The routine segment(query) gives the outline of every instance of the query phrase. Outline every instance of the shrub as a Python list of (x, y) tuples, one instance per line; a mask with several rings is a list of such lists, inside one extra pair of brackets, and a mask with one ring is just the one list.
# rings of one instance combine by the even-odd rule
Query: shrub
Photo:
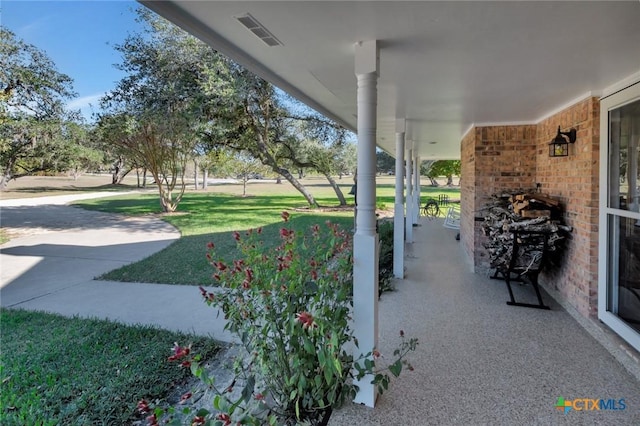
[[(232, 389), (218, 390), (213, 402), (215, 411), (201, 410), (196, 413), (197, 424), (213, 419), (213, 424), (326, 424), (332, 409), (354, 397), (357, 390), (352, 378), (361, 379), (370, 374), (381, 393), (389, 386), (390, 374), (398, 377), (404, 365), (409, 365), (404, 356), (418, 345), (416, 339), (406, 340), (401, 332), (401, 345), (394, 353), (395, 361), (385, 369), (377, 369), (374, 360), (381, 355), (375, 348), (355, 360), (352, 354), (352, 346), (357, 345), (350, 322), (352, 306), (352, 247), (350, 235), (335, 224), (327, 222), (325, 226), (313, 225), (306, 233), (284, 226), (280, 231), (281, 243), (270, 253), (264, 252), (260, 229), (232, 233), (242, 256), (229, 264), (220, 259), (213, 243), (209, 243), (208, 258), (214, 269), (214, 278), (220, 287), (215, 291), (199, 288), (206, 303), (221, 309), (227, 321), (226, 328), (237, 335), (246, 351), (246, 356), (236, 360), (234, 385), (242, 390), (234, 395)], [(176, 345), (172, 359), (188, 367), (211, 388), (215, 388), (215, 380), (207, 375), (197, 356), (193, 356), (190, 349)], [(150, 411), (151, 407), (144, 400), (143, 409)], [(157, 419), (163, 412), (153, 413), (152, 420)], [(283, 212), (282, 216), (286, 223), (290, 214)]]
[(383, 221), (379, 221), (379, 287), (379, 295), (386, 291), (392, 291), (395, 289), (392, 283), (393, 277), (393, 260), (394, 238), (394, 226), (393, 222)]

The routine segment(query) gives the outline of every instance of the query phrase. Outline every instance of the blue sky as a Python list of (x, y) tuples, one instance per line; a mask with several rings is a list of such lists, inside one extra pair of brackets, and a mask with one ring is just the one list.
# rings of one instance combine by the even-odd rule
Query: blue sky
[[(70, 76), (74, 81), (74, 88), (79, 97), (68, 104), (71, 109), (81, 109), (85, 117), (90, 118), (91, 112), (97, 110), (99, 97), (114, 87), (124, 75), (112, 65), (120, 62), (120, 54), (114, 50), (113, 46), (122, 43), (128, 34), (136, 31), (140, 27), (135, 21), (134, 9), (140, 6), (134, 1), (46, 1), (2, 0), (0, 4), (0, 21), (2, 25), (15, 33), (17, 37), (44, 50), (53, 61), (59, 71)], [(93, 110), (88, 104), (93, 104)]]

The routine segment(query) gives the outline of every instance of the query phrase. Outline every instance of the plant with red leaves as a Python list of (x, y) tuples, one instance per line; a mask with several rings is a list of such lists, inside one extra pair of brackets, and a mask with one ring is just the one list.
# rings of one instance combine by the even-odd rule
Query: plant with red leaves
[(143, 399), (139, 401), (137, 405), (137, 409), (140, 413), (145, 414), (150, 412), (151, 410), (147, 401)]
[[(280, 214), (286, 225), (279, 230), (280, 244), (273, 252), (264, 250), (260, 232), (246, 232), (246, 237), (240, 238), (233, 234), (242, 257), (233, 261), (233, 270), (218, 270), (216, 279), (221, 289), (212, 300), (201, 290), (205, 302), (222, 310), (228, 322), (226, 328), (240, 337), (251, 358), (240, 366), (236, 373), (241, 376), (250, 378), (249, 384), (260, 383), (264, 386), (257, 395), (254, 388), (242, 390), (245, 396), (255, 395), (254, 400), (264, 405), (277, 416), (279, 423), (307, 422), (313, 425), (322, 423), (327, 412), (355, 395), (355, 387), (352, 383), (355, 368), (359, 379), (370, 373), (383, 392), (388, 384), (388, 376), (375, 369), (373, 351), (363, 355), (360, 359), (354, 361), (352, 354), (344, 349), (354, 338), (350, 325), (350, 316), (352, 304), (352, 244), (350, 234), (334, 223), (327, 222), (325, 227), (315, 224), (306, 232), (293, 228), (294, 218), (287, 211)], [(399, 360), (393, 364), (392, 374), (399, 373), (398, 366), (402, 367), (406, 353), (412, 349), (407, 346), (395, 355)], [(207, 252), (213, 260), (219, 258), (214, 247)], [(222, 410), (237, 420), (237, 414)], [(227, 406), (238, 407), (231, 400)], [(222, 262), (213, 261), (214, 268)], [(379, 358), (381, 354), (377, 350), (374, 357)], [(250, 406), (248, 399), (243, 402)]]
[(185, 357), (189, 355), (191, 350), (191, 346), (190, 345), (187, 347), (183, 347), (179, 346), (177, 342), (175, 344), (174, 342), (174, 347), (172, 348), (173, 352), (173, 355), (169, 356), (168, 359), (170, 361), (175, 361)]
[[(325, 226), (315, 225), (305, 231), (293, 228), (294, 218), (287, 212), (283, 212), (284, 227), (279, 231), (280, 243), (275, 250), (265, 250), (262, 238), (266, 238), (260, 231), (232, 232), (241, 256), (227, 267), (220, 258), (213, 243), (208, 245), (208, 258), (215, 269), (214, 279), (219, 286), (215, 293), (200, 286), (200, 294), (206, 303), (222, 310), (227, 321), (226, 329), (238, 336), (248, 355), (246, 359), (235, 363), (235, 378), (230, 385), (218, 388), (189, 347), (174, 345), (170, 360), (190, 365), (191, 371), (216, 393), (212, 411), (198, 411), (190, 424), (198, 424), (203, 418), (207, 425), (226, 426), (236, 423), (254, 425), (296, 424), (325, 425), (333, 408), (354, 397), (356, 390), (353, 380), (370, 375), (381, 393), (388, 387), (390, 376), (374, 364), (384, 358), (376, 348), (356, 359), (348, 348), (356, 344), (351, 326), (352, 294), (352, 262), (350, 234), (331, 222)], [(416, 340), (405, 342), (403, 337), (401, 346), (394, 354), (394, 361), (386, 368), (394, 377), (401, 373), (408, 352), (415, 349)], [(184, 402), (194, 397), (190, 394), (185, 394)], [(232, 390), (241, 386), (239, 396)]]

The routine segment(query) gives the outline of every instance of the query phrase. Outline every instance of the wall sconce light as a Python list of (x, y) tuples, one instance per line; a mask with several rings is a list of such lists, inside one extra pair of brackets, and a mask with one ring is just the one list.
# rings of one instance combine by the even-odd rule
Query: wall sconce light
[[(549, 157), (559, 157), (568, 156), (568, 143), (575, 143), (577, 135), (577, 132), (575, 128), (571, 128), (569, 132), (561, 132), (560, 126), (558, 126), (558, 131), (557, 135), (549, 144)], [(567, 136), (568, 140), (564, 137)]]

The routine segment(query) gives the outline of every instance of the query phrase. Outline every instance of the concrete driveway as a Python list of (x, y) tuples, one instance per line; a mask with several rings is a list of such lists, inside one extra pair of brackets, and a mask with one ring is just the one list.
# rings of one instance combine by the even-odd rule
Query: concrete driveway
[(216, 311), (202, 303), (199, 291), (196, 287), (155, 284), (100, 281), (94, 278), (121, 266), (141, 260), (166, 247), (180, 237), (180, 233), (173, 227), (155, 216), (130, 217), (84, 210), (67, 204), (76, 200), (109, 196), (109, 193), (92, 193), (14, 200), (0, 200), (0, 225), (13, 238), (0, 247), (0, 306), (57, 313), (69, 316), (93, 317), (109, 319), (129, 324), (146, 324), (177, 331), (192, 332), (228, 341), (230, 336), (222, 330), (223, 324), (216, 316)]

